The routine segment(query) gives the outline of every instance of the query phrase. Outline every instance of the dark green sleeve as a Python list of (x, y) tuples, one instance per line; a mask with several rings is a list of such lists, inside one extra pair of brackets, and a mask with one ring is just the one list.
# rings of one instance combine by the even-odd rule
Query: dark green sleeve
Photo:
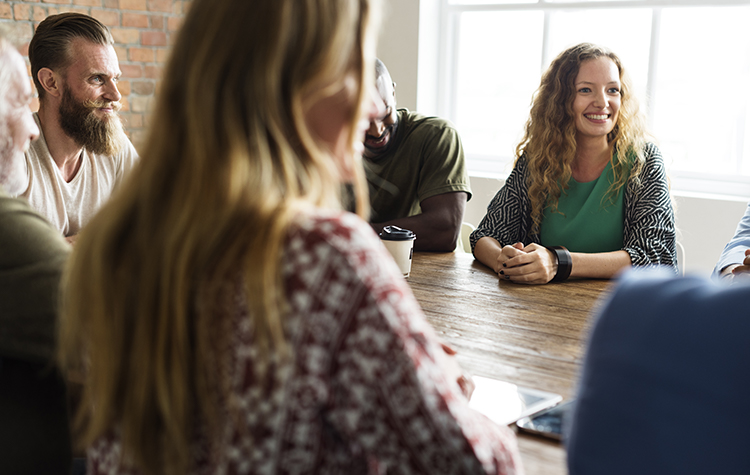
[(48, 361), (53, 357), (59, 286), (61, 275), (70, 247), (53, 227), (24, 201), (0, 195), (0, 356), (4, 356), (37, 361)]
[(420, 177), (418, 193), (419, 202), (436, 195), (451, 192), (462, 191), (466, 192), (470, 200), (471, 192), (463, 148), (458, 132), (452, 127), (446, 124), (439, 127), (432, 127), (430, 135), (425, 142), (421, 157)]

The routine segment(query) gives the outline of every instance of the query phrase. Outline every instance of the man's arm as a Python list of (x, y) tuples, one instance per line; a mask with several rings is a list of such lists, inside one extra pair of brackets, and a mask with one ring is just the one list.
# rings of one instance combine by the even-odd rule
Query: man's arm
[(410, 230), (417, 235), (414, 246), (416, 251), (440, 251), (449, 252), (455, 250), (463, 217), (468, 195), (464, 192), (449, 192), (430, 197), (420, 202), (422, 213), (409, 217), (401, 218), (381, 223), (371, 223), (373, 229), (379, 234), (384, 226), (393, 225)]
[[(746, 255), (745, 251), (750, 247), (750, 202), (744, 214), (738, 225), (733, 237), (724, 249), (714, 270), (714, 274), (722, 277), (733, 274), (745, 272), (749, 269), (746, 266), (742, 265)], [(734, 268), (739, 268), (736, 272)]]
[(55, 229), (49, 224), (24, 201), (0, 196), (0, 277), (0, 355), (32, 361), (49, 362), (54, 354), (55, 331), (60, 278), (70, 249)]

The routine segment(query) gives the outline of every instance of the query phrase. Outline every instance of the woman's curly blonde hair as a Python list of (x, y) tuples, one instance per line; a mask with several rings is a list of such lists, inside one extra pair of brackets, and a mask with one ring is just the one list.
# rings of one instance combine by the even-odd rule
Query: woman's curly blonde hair
[(543, 75), (540, 86), (534, 95), (529, 119), (526, 124), (523, 138), (516, 148), (517, 161), (524, 155), (528, 165), (528, 192), (532, 208), (533, 233), (539, 233), (544, 210), (549, 207), (555, 212), (561, 195), (567, 188), (572, 175), (571, 165), (576, 155), (576, 128), (573, 104), (575, 97), (575, 80), (583, 61), (606, 57), (614, 62), (619, 71), (621, 102), (618, 120), (614, 128), (608, 135), (608, 143), (615, 146), (611, 161), (614, 179), (604, 200), (613, 203), (621, 188), (631, 179), (637, 181), (644, 164), (644, 147), (646, 143), (645, 120), (640, 112), (638, 102), (633, 93), (632, 84), (617, 55), (605, 48), (589, 43), (582, 43), (567, 49), (558, 55)]

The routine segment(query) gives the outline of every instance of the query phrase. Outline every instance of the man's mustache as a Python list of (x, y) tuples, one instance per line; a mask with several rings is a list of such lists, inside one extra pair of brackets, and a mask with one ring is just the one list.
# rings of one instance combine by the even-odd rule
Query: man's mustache
[(111, 101), (91, 100), (87, 100), (83, 102), (83, 106), (87, 108), (92, 109), (110, 108), (117, 112), (121, 110), (122, 104), (118, 101)]

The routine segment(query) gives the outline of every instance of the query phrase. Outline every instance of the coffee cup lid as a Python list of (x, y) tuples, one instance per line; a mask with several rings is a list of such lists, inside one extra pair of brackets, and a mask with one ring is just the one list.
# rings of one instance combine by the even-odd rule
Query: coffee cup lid
[(412, 240), (416, 238), (416, 235), (410, 230), (404, 229), (394, 225), (385, 226), (380, 234), (381, 239), (385, 240), (396, 241), (401, 241)]

